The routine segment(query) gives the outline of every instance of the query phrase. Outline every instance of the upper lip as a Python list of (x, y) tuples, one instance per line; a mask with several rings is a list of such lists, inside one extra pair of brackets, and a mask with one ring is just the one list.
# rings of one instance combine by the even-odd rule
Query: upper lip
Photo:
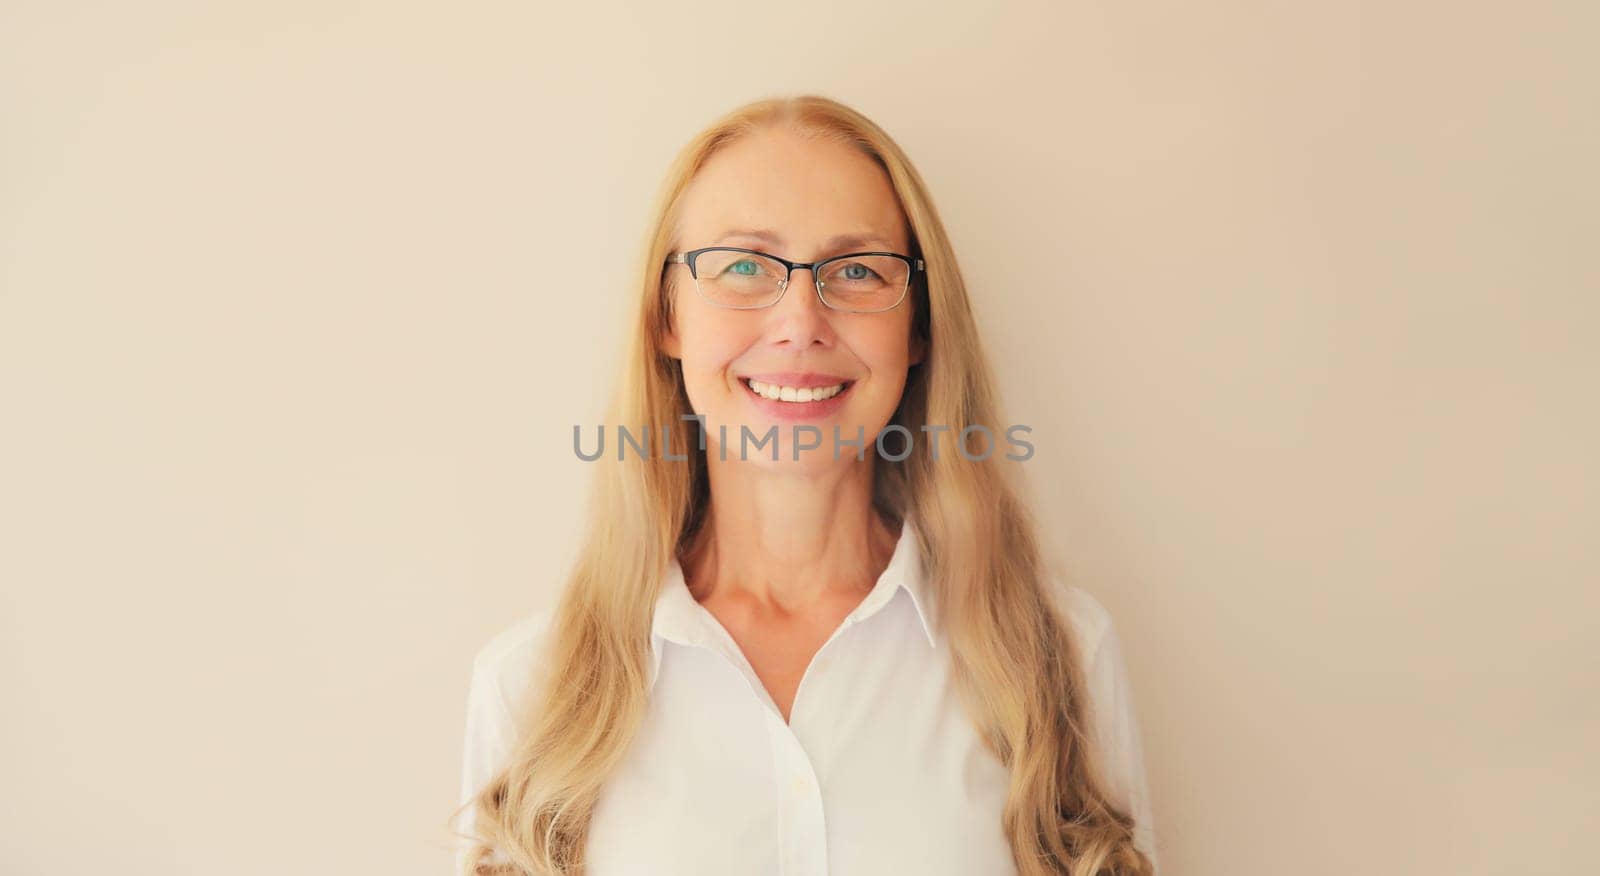
[(773, 372), (741, 375), (741, 379), (758, 381), (770, 385), (804, 388), (829, 387), (848, 382), (848, 378), (834, 375), (811, 372)]

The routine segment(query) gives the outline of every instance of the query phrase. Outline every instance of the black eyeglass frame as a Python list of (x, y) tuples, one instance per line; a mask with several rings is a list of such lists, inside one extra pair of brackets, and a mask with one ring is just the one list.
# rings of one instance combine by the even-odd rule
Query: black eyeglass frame
[[(687, 264), (697, 289), (706, 300), (716, 306), (730, 309), (753, 310), (775, 306), (785, 296), (794, 269), (809, 269), (813, 274), (812, 286), (822, 304), (834, 310), (850, 313), (879, 313), (893, 310), (903, 302), (909, 292), (915, 274), (926, 271), (925, 260), (898, 253), (877, 251), (847, 253), (811, 263), (797, 262), (760, 250), (725, 246), (710, 246), (670, 255), (665, 260), (664, 264)], [(909, 269), (906, 283), (899, 298), (887, 307), (870, 310), (859, 310), (833, 306), (824, 296), (818, 278), (820, 274), (819, 268), (832, 262), (861, 256), (887, 256), (897, 258), (907, 263)], [(775, 260), (786, 267), (786, 274), (776, 298), (765, 304), (744, 306), (724, 304), (713, 300), (699, 287), (696, 260), (700, 254), (711, 251), (727, 251), (757, 255)]]

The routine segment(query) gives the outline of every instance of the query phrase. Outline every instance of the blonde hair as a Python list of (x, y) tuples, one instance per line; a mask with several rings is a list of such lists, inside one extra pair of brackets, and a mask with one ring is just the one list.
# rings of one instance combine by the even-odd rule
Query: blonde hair
[[(962, 425), (999, 423), (992, 380), (953, 250), (921, 178), (895, 142), (868, 118), (834, 100), (808, 95), (755, 101), (726, 114), (687, 144), (672, 164), (656, 204), (638, 274), (639, 307), (606, 424), (670, 436), (671, 448), (696, 447), (681, 372), (661, 346), (674, 292), (662, 267), (675, 242), (679, 200), (699, 169), (715, 151), (752, 131), (775, 125), (852, 144), (886, 171), (912, 233), (912, 248), (928, 265), (914, 286), (912, 331), (928, 343), (924, 361), (912, 367), (892, 422), (941, 442), (937, 455), (922, 446), (899, 462), (880, 457), (874, 464), (873, 505), (891, 519), (915, 518), (921, 555), (963, 703), (981, 738), (1011, 773), (1002, 824), (1022, 876), (1150, 876), (1153, 865), (1133, 844), (1133, 817), (1110, 801), (1091, 753), (1085, 685), (1072, 631), (1056, 602), (1021, 492), (982, 444), (956, 452)], [(584, 543), (560, 599), (536, 686), (546, 694), (524, 719), (518, 740), (497, 774), (464, 807), (478, 807), (470, 873), (524, 876), (578, 876), (599, 790), (620, 762), (645, 713), (653, 607), (669, 563), (694, 535), (710, 500), (704, 454), (690, 453), (688, 462), (636, 452), (598, 461)], [(921, 433), (921, 424), (953, 424), (947, 432)], [(490, 861), (497, 849), (508, 863)]]

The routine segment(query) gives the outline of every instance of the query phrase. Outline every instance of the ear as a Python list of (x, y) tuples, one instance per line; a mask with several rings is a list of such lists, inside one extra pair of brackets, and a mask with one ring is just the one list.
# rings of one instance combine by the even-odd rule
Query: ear
[(917, 365), (922, 363), (925, 357), (927, 350), (927, 344), (926, 340), (914, 331), (910, 340), (908, 365)]
[(659, 339), (661, 350), (671, 358), (681, 360), (681, 343), (675, 326), (676, 318), (674, 311), (672, 297), (673, 291), (670, 285), (664, 287), (666, 305), (662, 314), (664, 326), (661, 330)]

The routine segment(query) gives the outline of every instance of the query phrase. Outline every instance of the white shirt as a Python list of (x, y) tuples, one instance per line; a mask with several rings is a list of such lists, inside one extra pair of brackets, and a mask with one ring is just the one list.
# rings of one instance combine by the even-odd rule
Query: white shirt
[[(649, 705), (644, 720), (619, 770), (602, 786), (586, 851), (590, 876), (778, 876), (878, 876), (905, 873), (939, 876), (1017, 873), (1000, 821), (1009, 776), (980, 740), (962, 708), (949, 673), (949, 648), (935, 629), (911, 520), (907, 520), (891, 560), (870, 593), (818, 650), (801, 679), (787, 723), (732, 637), (689, 592), (679, 563), (672, 562), (654, 611)], [(1091, 720), (1109, 791), (1136, 818), (1135, 844), (1155, 860), (1153, 825), (1138, 725), (1117, 633), (1104, 606), (1080, 587), (1056, 587), (1075, 629), (1089, 687)], [(461, 798), (466, 803), (488, 782), (511, 747), (527, 703), (531, 661), (539, 658), (553, 612), (547, 608), (488, 640), (475, 657), (469, 693)]]

